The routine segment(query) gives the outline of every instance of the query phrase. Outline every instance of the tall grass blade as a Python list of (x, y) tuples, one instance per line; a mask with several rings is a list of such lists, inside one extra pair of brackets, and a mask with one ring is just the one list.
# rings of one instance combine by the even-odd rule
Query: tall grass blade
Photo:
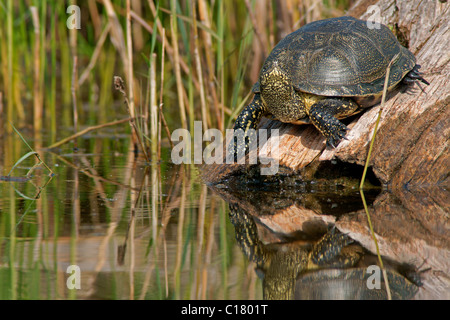
[(180, 55), (178, 43), (178, 34), (177, 11), (177, 5), (176, 0), (171, 0), (171, 14), (170, 18), (171, 24), (171, 30), (173, 53), (174, 65), (176, 80), (177, 92), (178, 96), (179, 112), (181, 123), (182, 128), (187, 129), (187, 125), (185, 105), (184, 100), (184, 91), (180, 67)]
[(370, 161), (373, 147), (378, 127), (381, 117), (385, 102), (388, 86), (391, 66), (398, 58), (400, 53), (399, 53), (393, 57), (387, 67), (383, 91), (382, 99), (372, 138), (370, 144), (368, 153), (361, 181), (359, 188), (364, 207), (367, 217), (370, 231), (376, 247), (377, 256), (383, 273), (383, 277), (385, 282), (388, 300), (392, 299), (387, 275), (383, 263), (380, 253), (378, 244), (372, 225), (366, 201), (364, 195), (363, 187), (364, 185), (366, 175)]

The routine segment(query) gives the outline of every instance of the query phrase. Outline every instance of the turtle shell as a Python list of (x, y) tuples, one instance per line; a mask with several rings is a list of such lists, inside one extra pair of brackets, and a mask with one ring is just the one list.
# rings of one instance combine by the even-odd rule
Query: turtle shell
[[(396, 54), (400, 53), (391, 68), (388, 87), (391, 88), (398, 84), (406, 74), (414, 68), (416, 60), (413, 54), (401, 45), (393, 34), (386, 26), (379, 24), (379, 28), (370, 29), (367, 22), (350, 17), (345, 17), (326, 19), (310, 23), (288, 35), (277, 44), (266, 60), (261, 71), (261, 76), (276, 63), (289, 76), (295, 89), (300, 91), (322, 96), (344, 96), (351, 97), (375, 95), (380, 94), (383, 90), (387, 66)], [(259, 91), (259, 83), (253, 89)]]
[[(380, 278), (380, 289), (374, 288), (370, 289), (367, 284), (370, 280), (371, 274), (367, 272), (367, 268), (351, 268), (349, 269), (324, 269), (303, 274), (299, 276), (296, 282), (295, 293), (295, 299), (299, 299), (303, 300), (310, 299), (326, 299), (379, 300), (387, 300), (386, 285), (383, 277)], [(397, 300), (408, 300), (413, 298), (419, 290), (419, 285), (412, 282), (407, 278), (394, 270), (387, 269), (386, 272), (392, 299)]]

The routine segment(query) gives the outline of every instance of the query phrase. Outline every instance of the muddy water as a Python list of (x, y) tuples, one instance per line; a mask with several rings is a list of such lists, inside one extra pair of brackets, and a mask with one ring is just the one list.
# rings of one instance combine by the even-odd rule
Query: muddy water
[[(324, 188), (316, 181), (254, 186), (220, 185), (208, 186), (201, 182), (199, 169), (195, 166), (173, 165), (169, 159), (170, 149), (163, 148), (163, 161), (148, 164), (133, 152), (127, 136), (119, 138), (91, 137), (81, 141), (79, 150), (68, 148), (40, 152), (54, 173), (52, 178), (42, 166), (34, 170), (32, 179), (22, 179), (35, 162), (31, 159), (24, 162), (10, 174), (16, 178), (0, 180), (0, 299), (236, 299), (293, 298), (386, 299), (387, 293), (384, 278), (368, 268), (379, 263), (359, 193), (353, 188)], [(427, 189), (394, 194), (380, 188), (367, 194), (372, 220), (393, 298), (416, 299), (449, 298), (449, 257), (448, 191), (443, 188)], [(344, 246), (352, 249), (347, 257), (358, 256), (358, 260), (342, 269), (338, 263), (320, 268), (310, 262), (314, 251), (321, 243), (332, 249), (326, 251), (332, 255)], [(336, 235), (324, 242), (324, 237), (331, 232), (335, 235), (344, 234), (348, 241), (343, 245)], [(12, 167), (7, 161), (2, 161), (1, 175), (6, 176)], [(371, 283), (380, 285), (380, 289), (370, 287)], [(18, 158), (28, 151), (16, 152)], [(18, 159), (11, 157), (10, 164)]]

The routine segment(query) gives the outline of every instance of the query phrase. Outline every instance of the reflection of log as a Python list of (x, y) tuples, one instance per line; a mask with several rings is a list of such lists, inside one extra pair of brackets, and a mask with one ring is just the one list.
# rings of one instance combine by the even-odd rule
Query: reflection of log
[[(450, 135), (450, 63), (450, 52), (447, 47), (450, 42), (450, 6), (446, 3), (431, 1), (424, 4), (417, 0), (398, 2), (391, 0), (381, 0), (376, 3), (381, 10), (380, 14), (382, 23), (392, 26), (394, 30), (416, 57), (430, 85), (408, 92), (398, 93), (388, 100), (383, 111), (372, 157), (371, 164), (374, 172), (382, 182), (388, 183), (394, 188), (417, 185), (450, 185), (449, 167), (450, 163), (449, 139)], [(323, 161), (337, 158), (345, 162), (363, 165), (367, 155), (368, 147), (380, 106), (375, 106), (352, 121), (349, 125), (348, 141), (342, 141), (335, 150), (325, 149), (324, 138), (311, 126), (299, 126), (284, 124), (274, 121), (262, 122), (262, 128), (280, 128), (280, 165), (295, 171), (299, 171), (314, 160)], [(213, 182), (239, 171), (243, 167), (224, 164), (207, 168), (203, 174), (207, 181)], [(358, 17), (365, 12), (369, 1), (359, 1), (349, 14)], [(360, 17), (366, 20), (371, 15), (365, 14)]]
[[(412, 191), (404, 190), (395, 194), (385, 193), (377, 198), (370, 212), (372, 223), (382, 255), (400, 263), (408, 263), (419, 266), (421, 270), (432, 269), (422, 275), (424, 286), (417, 298), (431, 298), (446, 299), (450, 298), (450, 280), (447, 275), (450, 268), (450, 229), (449, 221), (450, 199), (446, 190), (435, 188), (425, 188)], [(371, 252), (375, 253), (376, 249), (367, 224), (367, 218), (365, 212), (350, 216), (344, 216), (336, 223), (336, 227), (343, 232), (348, 234)]]
[[(395, 193), (385, 192), (377, 197), (369, 211), (381, 254), (384, 258), (385, 264), (389, 261), (399, 264), (409, 264), (421, 270), (431, 269), (421, 275), (423, 285), (415, 299), (448, 299), (450, 291), (450, 281), (447, 274), (450, 269), (450, 240), (449, 219), (450, 199), (446, 190), (439, 188), (425, 188), (412, 191), (402, 190)], [(332, 225), (342, 232), (347, 234), (372, 253), (376, 254), (375, 245), (368, 226), (366, 213), (361, 209), (335, 216), (329, 215), (329, 209), (322, 211), (316, 205), (311, 206), (311, 201), (297, 201), (294, 194), (286, 195), (283, 191), (278, 197), (274, 197), (275, 192), (271, 192), (254, 190), (240, 193), (228, 193), (226, 189), (220, 189), (210, 188), (217, 193), (231, 205), (238, 207), (245, 211), (255, 219), (260, 241), (265, 244), (282, 242), (299, 237), (303, 239), (313, 239)], [(303, 196), (299, 193), (298, 197)]]

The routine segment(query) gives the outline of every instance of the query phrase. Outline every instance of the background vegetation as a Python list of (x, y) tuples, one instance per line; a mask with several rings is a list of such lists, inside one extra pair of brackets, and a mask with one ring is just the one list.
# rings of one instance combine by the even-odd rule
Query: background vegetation
[[(157, 1), (151, 0), (105, 0), (61, 1), (39, 0), (1, 0), (0, 5), (0, 99), (0, 123), (6, 133), (13, 133), (9, 121), (19, 128), (27, 128), (37, 132), (44, 130), (50, 135), (43, 145), (48, 146), (62, 137), (57, 128), (73, 127), (76, 132), (82, 127), (104, 123), (121, 118), (126, 112), (121, 95), (113, 89), (114, 75), (124, 78), (131, 116), (143, 115), (138, 125), (140, 133), (158, 143), (174, 129), (191, 127), (194, 120), (202, 120), (205, 129), (213, 127), (222, 130), (231, 125), (235, 116), (247, 101), (252, 84), (256, 81), (262, 63), (271, 49), (282, 37), (308, 22), (327, 17), (343, 15), (352, 0), (330, 0), (326, 1), (308, 0), (237, 0), (233, 1), (215, 0), (182, 1), (176, 0)], [(79, 15), (71, 9), (70, 4), (80, 7)], [(82, 29), (70, 28), (76, 26), (77, 21)]]

